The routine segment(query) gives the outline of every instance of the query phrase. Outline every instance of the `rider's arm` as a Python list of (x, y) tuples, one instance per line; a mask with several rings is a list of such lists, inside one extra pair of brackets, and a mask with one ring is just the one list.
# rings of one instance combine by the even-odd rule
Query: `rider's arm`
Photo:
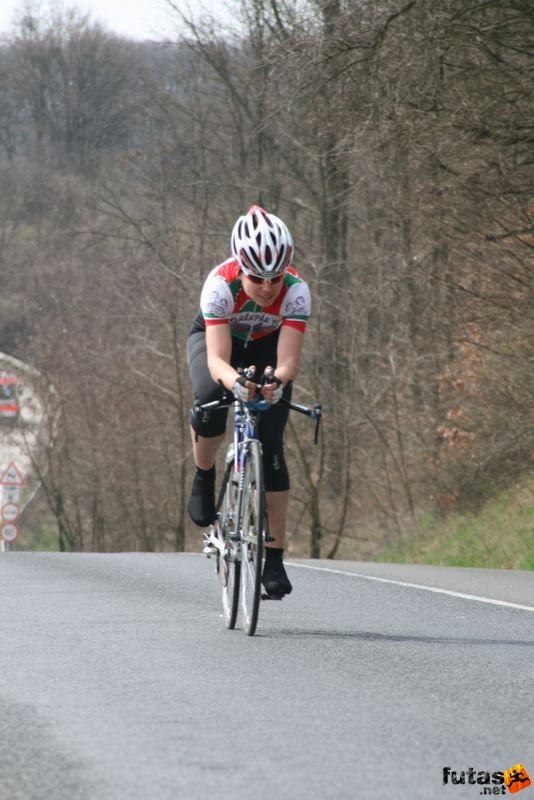
[(287, 326), (282, 326), (279, 336), (277, 352), (277, 365), (275, 370), (275, 374), (282, 382), (285, 386), (289, 382), (294, 380), (298, 374), (303, 341), (303, 332), (293, 327)]
[[(230, 330), (228, 324), (206, 326), (206, 341), (208, 366), (212, 379), (216, 382), (221, 382), (230, 392), (240, 374), (230, 365), (232, 346)], [(294, 380), (298, 373), (303, 339), (303, 332), (288, 326), (282, 326), (279, 336), (277, 352), (277, 366), (274, 374), (286, 385), (290, 381)], [(250, 389), (254, 387), (254, 383), (250, 383)]]
[(237, 372), (230, 364), (232, 345), (229, 325), (224, 323), (206, 327), (206, 336), (207, 358), (208, 367), (212, 378), (216, 382), (222, 382), (227, 389), (231, 390), (234, 383), (238, 376)]

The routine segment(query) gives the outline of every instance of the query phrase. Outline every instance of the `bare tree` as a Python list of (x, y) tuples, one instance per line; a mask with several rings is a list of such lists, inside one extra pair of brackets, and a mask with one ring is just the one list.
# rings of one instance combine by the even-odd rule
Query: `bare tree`
[(9, 154), (13, 155), (17, 146), (13, 131), (21, 117), (25, 120), (25, 141), (20, 136), (20, 121), (18, 125), (20, 144), (26, 152), (30, 141), (38, 158), (49, 153), (57, 162), (83, 169), (93, 167), (102, 153), (127, 144), (138, 109), (140, 76), (142, 63), (137, 46), (108, 33), (74, 9), (46, 18), (30, 15), (23, 16), (9, 45), (5, 48), (0, 61), (0, 84), (8, 102), (2, 113), (7, 117), (2, 140)]

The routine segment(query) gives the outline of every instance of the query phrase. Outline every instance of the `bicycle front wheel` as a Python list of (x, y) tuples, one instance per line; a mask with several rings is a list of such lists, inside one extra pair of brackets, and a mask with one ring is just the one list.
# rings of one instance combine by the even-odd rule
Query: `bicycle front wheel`
[(261, 447), (259, 441), (250, 441), (244, 467), (245, 471), (243, 485), (243, 493), (240, 518), (241, 544), (241, 603), (243, 628), (248, 635), (254, 635), (257, 625), (261, 587), (265, 509), (265, 501)]
[(234, 472), (233, 462), (227, 465), (223, 486), (223, 492), (218, 520), (221, 549), (218, 553), (218, 572), (221, 584), (222, 595), (223, 618), (227, 628), (231, 629), (235, 627), (239, 607), (240, 573), (239, 546), (236, 534), (236, 518), (237, 482)]

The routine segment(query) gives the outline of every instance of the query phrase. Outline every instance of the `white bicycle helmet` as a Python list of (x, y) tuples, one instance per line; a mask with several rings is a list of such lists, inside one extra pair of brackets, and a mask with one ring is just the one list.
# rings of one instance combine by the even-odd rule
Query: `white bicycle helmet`
[(258, 205), (252, 205), (245, 216), (241, 216), (234, 225), (231, 238), (231, 246), (233, 255), (245, 274), (266, 278), (275, 277), (284, 271), (291, 263), (294, 250), (293, 239), (285, 223), (276, 216), (268, 213)]

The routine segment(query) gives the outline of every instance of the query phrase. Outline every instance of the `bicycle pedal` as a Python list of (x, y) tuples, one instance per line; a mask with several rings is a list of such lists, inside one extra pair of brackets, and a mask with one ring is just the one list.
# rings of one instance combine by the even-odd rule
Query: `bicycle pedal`
[(262, 600), (268, 600), (281, 601), (285, 596), (285, 594), (270, 594), (264, 593), (260, 596)]

